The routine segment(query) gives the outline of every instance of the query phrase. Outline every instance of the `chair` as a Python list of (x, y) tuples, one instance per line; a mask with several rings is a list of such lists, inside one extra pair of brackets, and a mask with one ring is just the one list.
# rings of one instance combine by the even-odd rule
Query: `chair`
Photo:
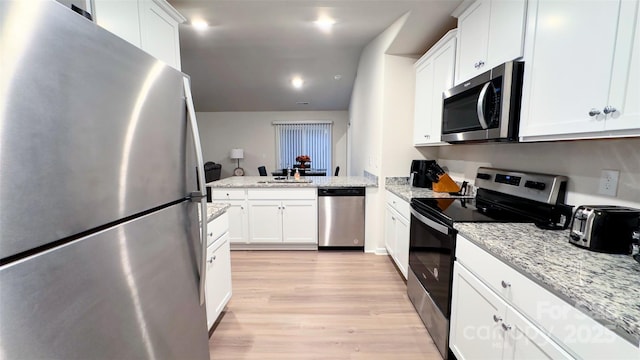
[(264, 166), (260, 166), (259, 168), (258, 166), (259, 175), (262, 176), (267, 176), (267, 174), (266, 167)]
[(335, 171), (334, 176), (338, 176), (340, 168), (340, 166), (336, 166), (336, 167)]
[(221, 175), (221, 165), (213, 162), (206, 162), (204, 165), (205, 178), (205, 182), (208, 183), (214, 181), (219, 180)]

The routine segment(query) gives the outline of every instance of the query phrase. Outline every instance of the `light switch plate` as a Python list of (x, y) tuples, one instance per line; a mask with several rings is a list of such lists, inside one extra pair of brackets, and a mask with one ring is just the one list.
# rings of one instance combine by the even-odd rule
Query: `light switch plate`
[(618, 183), (619, 177), (619, 171), (615, 170), (602, 170), (601, 173), (600, 183), (598, 193), (602, 195), (612, 196), (616, 196), (617, 192)]

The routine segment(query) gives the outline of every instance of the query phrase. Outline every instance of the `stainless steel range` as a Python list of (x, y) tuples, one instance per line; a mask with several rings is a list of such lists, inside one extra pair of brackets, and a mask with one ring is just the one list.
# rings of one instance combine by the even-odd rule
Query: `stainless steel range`
[(409, 254), (409, 269), (407, 287), (408, 295), (425, 325), (438, 349), (444, 358), (454, 358), (448, 347), (448, 341), (453, 265), (455, 258), (456, 231), (454, 227), (454, 222), (532, 222), (545, 229), (566, 229), (571, 219), (572, 207), (564, 204), (566, 188), (568, 179), (562, 176), (515, 171), (481, 167), (478, 170), (475, 182), (478, 189), (476, 198), (416, 198), (411, 201), (410, 245)]

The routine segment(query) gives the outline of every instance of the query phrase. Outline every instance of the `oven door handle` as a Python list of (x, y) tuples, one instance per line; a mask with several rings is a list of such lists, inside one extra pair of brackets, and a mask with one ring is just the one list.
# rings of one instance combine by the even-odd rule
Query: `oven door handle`
[(428, 218), (421, 214), (417, 211), (415, 209), (411, 208), (410, 210), (412, 215), (414, 216), (420, 221), (426, 225), (439, 232), (446, 235), (450, 235), (450, 232), (451, 228)]

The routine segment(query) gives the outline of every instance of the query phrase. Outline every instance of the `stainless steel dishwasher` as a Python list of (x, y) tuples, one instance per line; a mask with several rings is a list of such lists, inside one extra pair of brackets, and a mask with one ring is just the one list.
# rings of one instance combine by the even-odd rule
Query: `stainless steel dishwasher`
[(351, 249), (364, 249), (365, 221), (365, 187), (344, 187), (342, 188), (319, 188), (318, 191), (318, 233), (319, 248), (330, 249), (330, 248)]

